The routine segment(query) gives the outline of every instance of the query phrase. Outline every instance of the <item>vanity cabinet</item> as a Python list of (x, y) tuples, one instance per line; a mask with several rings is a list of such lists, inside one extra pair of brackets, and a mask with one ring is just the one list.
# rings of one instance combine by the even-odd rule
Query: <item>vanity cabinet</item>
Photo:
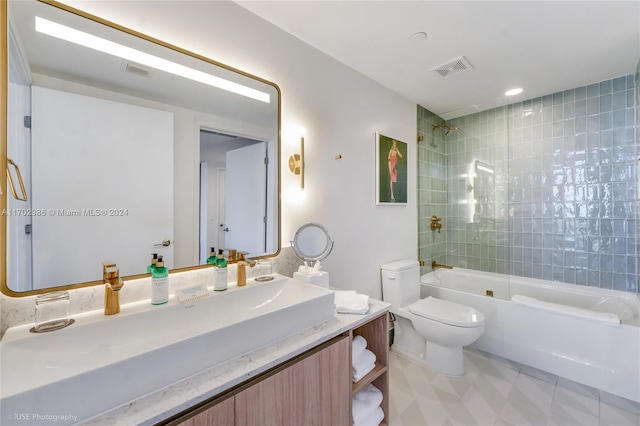
[(324, 425), (350, 425), (350, 409), (349, 402), (351, 369), (349, 363), (350, 338), (344, 335), (338, 341), (262, 380), (258, 383), (236, 393), (235, 404), (236, 426)]
[(183, 421), (179, 421), (179, 423), (173, 423), (183, 426), (202, 426), (206, 425), (225, 426), (235, 426), (235, 406), (234, 395), (231, 394), (215, 400), (206, 405), (199, 413), (190, 417)]
[(350, 362), (350, 335), (342, 335), (327, 342), (245, 384), (227, 393), (225, 397), (215, 399), (164, 424), (187, 426), (224, 425), (234, 426), (333, 425), (351, 425), (350, 416), (351, 369)]
[(383, 400), (381, 406), (386, 416), (381, 424), (386, 426), (389, 421), (389, 379), (388, 362), (389, 356), (388, 313), (385, 313), (352, 330), (350, 334), (351, 340), (355, 336), (360, 335), (367, 340), (367, 349), (373, 352), (376, 356), (375, 368), (358, 382), (352, 383), (351, 398), (359, 391), (371, 383), (381, 391), (383, 396)]
[[(389, 401), (388, 354), (388, 313), (384, 312), (368, 321), (249, 381), (161, 423), (165, 425), (198, 426), (298, 426), (315, 425), (348, 426), (352, 425), (351, 402), (354, 395), (370, 383), (377, 387), (383, 394), (382, 408), (385, 414), (383, 425), (388, 424)], [(357, 334), (367, 339), (367, 348), (376, 354), (376, 367), (358, 382), (352, 382), (352, 340)]]

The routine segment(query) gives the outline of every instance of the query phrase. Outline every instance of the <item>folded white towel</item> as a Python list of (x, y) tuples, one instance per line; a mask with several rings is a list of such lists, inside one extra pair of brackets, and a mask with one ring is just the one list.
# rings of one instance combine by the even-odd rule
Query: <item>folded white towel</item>
[(354, 382), (358, 381), (375, 368), (376, 355), (368, 349), (364, 349), (358, 357), (352, 360), (352, 378)]
[(353, 424), (359, 424), (364, 420), (374, 411), (379, 407), (379, 405), (367, 404), (354, 398), (353, 397), (352, 404), (352, 412)]
[(353, 382), (357, 382), (360, 380), (375, 368), (375, 363), (372, 363), (368, 365), (357, 371), (353, 368), (353, 374), (352, 378)]
[(383, 400), (383, 397), (381, 392), (371, 384), (369, 384), (362, 390), (355, 395), (352, 400), (352, 415), (354, 424), (360, 423), (379, 407)]
[(339, 313), (364, 314), (369, 310), (368, 299), (368, 295), (359, 294), (354, 291), (335, 291), (335, 299), (336, 311)]
[(352, 359), (352, 366), (354, 370), (360, 370), (364, 367), (368, 366), (370, 364), (375, 363), (376, 359), (377, 359), (375, 353), (365, 348), (358, 356)]
[(368, 384), (368, 385), (354, 395), (354, 399), (365, 403), (370, 405), (377, 406), (381, 404), (383, 400), (383, 395), (381, 391), (376, 387), (372, 384)]
[(367, 343), (366, 339), (359, 335), (355, 336), (354, 337), (352, 343), (352, 359), (354, 359), (358, 357), (366, 347)]
[(377, 407), (371, 414), (359, 422), (353, 422), (353, 426), (379, 426), (384, 419), (384, 413), (381, 407)]

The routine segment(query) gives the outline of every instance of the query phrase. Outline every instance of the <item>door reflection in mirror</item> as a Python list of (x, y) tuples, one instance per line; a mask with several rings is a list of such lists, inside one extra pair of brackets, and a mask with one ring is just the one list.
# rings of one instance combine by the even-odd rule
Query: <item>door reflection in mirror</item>
[(273, 143), (229, 134), (202, 128), (200, 142), (201, 175), (200, 181), (200, 263), (205, 265), (210, 246), (247, 252), (249, 257), (259, 256), (270, 251), (268, 240), (268, 229), (273, 227), (275, 212), (271, 210), (267, 198), (270, 179), (275, 179), (274, 162), (269, 160), (273, 155)]

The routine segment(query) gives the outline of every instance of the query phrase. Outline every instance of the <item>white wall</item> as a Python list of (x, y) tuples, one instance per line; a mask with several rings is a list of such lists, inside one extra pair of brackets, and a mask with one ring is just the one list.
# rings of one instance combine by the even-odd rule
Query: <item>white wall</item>
[[(69, 4), (125, 26), (277, 83), (282, 91), (282, 240), (284, 247), (301, 224), (310, 221), (324, 223), (335, 242), (334, 252), (324, 262), (333, 286), (359, 291), (380, 298), (379, 264), (404, 257), (416, 258), (417, 246), (416, 173), (416, 105), (286, 33), (231, 2), (207, 1), (131, 1), (123, 2), (67, 0)], [(374, 190), (374, 135), (376, 131), (409, 143), (409, 201), (407, 206), (376, 206)], [(298, 184), (298, 179), (288, 172), (286, 161), (289, 155), (299, 150), (298, 136), (290, 136), (290, 130), (300, 126), (306, 128), (305, 144), (306, 162), (305, 200), (291, 199), (290, 193)], [(176, 156), (192, 157), (195, 147), (174, 152)], [(343, 155), (341, 160), (333, 159), (338, 154)], [(185, 181), (195, 177), (184, 176)], [(197, 215), (194, 219), (197, 230)]]

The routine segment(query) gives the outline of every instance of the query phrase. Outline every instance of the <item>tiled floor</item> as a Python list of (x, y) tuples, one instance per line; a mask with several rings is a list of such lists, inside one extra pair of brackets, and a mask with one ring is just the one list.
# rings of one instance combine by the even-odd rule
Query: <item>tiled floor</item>
[(509, 426), (542, 425), (557, 426), (579, 425), (584, 426), (640, 426), (640, 404), (602, 393), (597, 390), (468, 347), (465, 351), (465, 366), (467, 373), (461, 377), (450, 377), (436, 373), (390, 352), (390, 426), (454, 425)]

